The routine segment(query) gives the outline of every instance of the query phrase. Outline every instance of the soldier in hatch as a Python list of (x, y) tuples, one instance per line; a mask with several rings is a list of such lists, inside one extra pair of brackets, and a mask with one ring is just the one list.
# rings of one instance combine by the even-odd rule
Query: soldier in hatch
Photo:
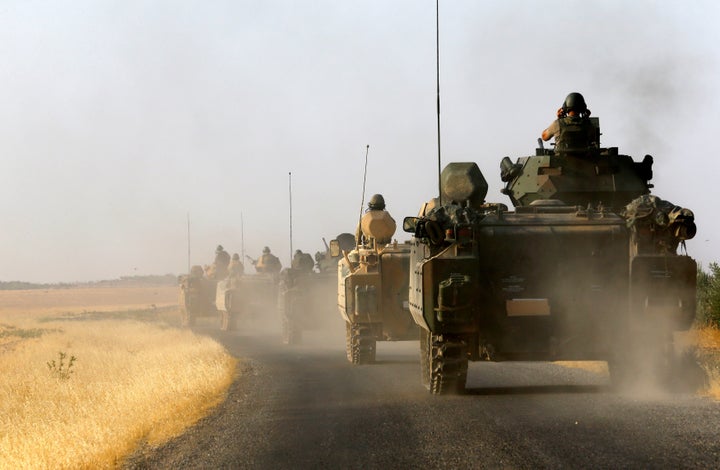
[(292, 262), (292, 268), (302, 272), (311, 272), (313, 269), (315, 264), (312, 257), (309, 253), (305, 253), (300, 250), (296, 250), (293, 257)]
[(213, 264), (213, 268), (214, 279), (223, 279), (227, 277), (228, 273), (228, 267), (230, 263), (231, 258), (228, 252), (224, 249), (222, 245), (218, 245), (215, 252), (215, 259)]
[(239, 254), (235, 253), (232, 258), (228, 267), (229, 277), (240, 278), (244, 273), (244, 266), (240, 259)]
[(275, 274), (279, 273), (282, 267), (280, 260), (276, 256), (272, 254), (270, 248), (266, 246), (263, 250), (263, 253), (257, 260), (253, 261), (253, 265), (258, 273), (268, 273)]
[(367, 224), (373, 217), (379, 215), (378, 213), (383, 213), (381, 217), (386, 220), (387, 228), (386, 233), (378, 239), (375, 239), (375, 243), (379, 245), (383, 245), (390, 242), (395, 231), (396, 225), (394, 220), (385, 209), (386, 205), (385, 204), (384, 197), (380, 194), (374, 194), (370, 199), (368, 203), (368, 207), (363, 216), (356, 230), (356, 240), (358, 240), (361, 245), (368, 243), (370, 240), (371, 236), (363, 231), (363, 220)]
[(557, 112), (557, 119), (548, 128), (543, 131), (541, 136), (544, 141), (548, 141), (554, 137), (556, 151), (571, 153), (585, 153), (589, 148), (598, 146), (597, 130), (590, 120), (590, 111), (587, 107), (583, 95), (574, 91), (567, 96), (562, 106)]

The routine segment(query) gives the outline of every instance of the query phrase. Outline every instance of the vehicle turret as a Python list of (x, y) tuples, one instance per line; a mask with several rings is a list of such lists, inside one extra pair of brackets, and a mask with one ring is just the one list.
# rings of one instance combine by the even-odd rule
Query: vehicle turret
[(543, 148), (541, 141), (535, 155), (518, 158), (514, 164), (508, 156), (501, 160), (501, 180), (507, 184), (501, 191), (511, 199), (513, 206), (527, 206), (537, 200), (555, 199), (571, 206), (603, 206), (612, 210), (618, 210), (634, 199), (650, 192), (652, 175), (653, 156), (646, 155), (641, 162), (636, 162), (629, 156), (620, 154), (617, 147), (603, 148), (589, 147), (585, 153), (570, 153)]
[(387, 211), (381, 210), (370, 210), (364, 214), (361, 220), (361, 229), (366, 238), (377, 240), (377, 243), (382, 244), (389, 243), (396, 230), (396, 224), (394, 220)]

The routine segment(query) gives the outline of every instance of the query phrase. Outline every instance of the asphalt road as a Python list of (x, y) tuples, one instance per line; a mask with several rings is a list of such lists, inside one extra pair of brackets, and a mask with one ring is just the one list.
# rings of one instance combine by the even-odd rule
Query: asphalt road
[(215, 337), (242, 360), (239, 377), (224, 403), (192, 429), (158, 449), (144, 449), (129, 459), (124, 468), (182, 469), (235, 468), (281, 469), (315, 468), (614, 468), (720, 468), (720, 403), (686, 392), (674, 393), (640, 390), (620, 392), (609, 388), (607, 375), (545, 363), (470, 363), (466, 395), (432, 397), (420, 384), (417, 342), (378, 343), (377, 364), (353, 366), (345, 359), (343, 326), (339, 324), (329, 331), (306, 334), (303, 346), (283, 346), (278, 333), (257, 331), (222, 333), (203, 325), (197, 331)]

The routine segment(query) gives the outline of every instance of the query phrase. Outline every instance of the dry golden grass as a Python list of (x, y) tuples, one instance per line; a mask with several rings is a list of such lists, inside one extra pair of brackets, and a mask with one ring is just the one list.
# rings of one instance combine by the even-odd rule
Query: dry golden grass
[(720, 330), (713, 328), (706, 327), (698, 330), (694, 330), (696, 335), (696, 342), (697, 346), (703, 349), (716, 351), (720, 351)]
[[(223, 398), (233, 378), (237, 363), (216, 341), (159, 323), (155, 324), (128, 320), (41, 320), (41, 312), (60, 311), (73, 314), (71, 309), (47, 305), (31, 315), (0, 309), (0, 337), (5, 339), (5, 346), (0, 351), (0, 468), (113, 468), (142, 443), (158, 444), (179, 433), (202, 417)], [(48, 368), (48, 362), (56, 361), (56, 372), (60, 352), (67, 354), (64, 370), (71, 355), (77, 358), (66, 379)], [(77, 313), (116, 303), (119, 298), (111, 296), (76, 307)], [(61, 297), (71, 297), (77, 293), (62, 292)]]
[(720, 330), (706, 326), (705, 328), (693, 330), (686, 334), (685, 341), (696, 348), (696, 353), (708, 378), (708, 387), (705, 394), (715, 399), (720, 400)]

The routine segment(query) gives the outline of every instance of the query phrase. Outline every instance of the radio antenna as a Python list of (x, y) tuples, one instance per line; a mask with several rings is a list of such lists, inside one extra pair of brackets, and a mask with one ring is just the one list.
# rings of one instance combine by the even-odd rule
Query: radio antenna
[(191, 268), (191, 258), (190, 237), (190, 221), (189, 212), (187, 212), (187, 260), (188, 274), (190, 274)]
[(437, 102), (437, 150), (438, 158), (437, 162), (438, 186), (438, 201), (441, 205), (442, 192), (441, 181), (441, 138), (440, 115), (440, 78), (439, 55), (439, 0), (436, 0), (436, 80)]
[(369, 144), (366, 144), (366, 150), (365, 161), (363, 179), (362, 196), (360, 208), (359, 219), (358, 225), (359, 233), (356, 233), (356, 251), (359, 246), (359, 240), (361, 232), (361, 222), (363, 213), (364, 201), (366, 186), (367, 167), (368, 159), (369, 148)]
[(244, 237), (244, 227), (243, 214), (241, 210), (240, 214), (241, 234), (241, 261), (245, 259)]
[(292, 173), (290, 172), (288, 173), (289, 179), (289, 221), (290, 255), (290, 265), (292, 265), (293, 249), (292, 218)]

